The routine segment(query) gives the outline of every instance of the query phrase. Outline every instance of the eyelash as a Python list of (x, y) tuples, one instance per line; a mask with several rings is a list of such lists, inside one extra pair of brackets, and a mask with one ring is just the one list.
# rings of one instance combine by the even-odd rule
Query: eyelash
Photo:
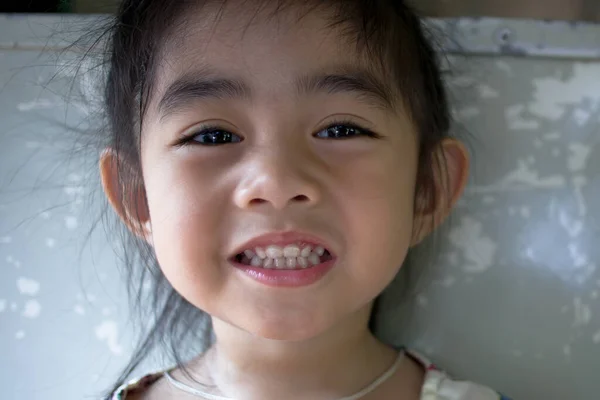
[[(375, 139), (381, 139), (382, 136), (371, 130), (360, 126), (353, 122), (348, 120), (337, 120), (330, 123), (325, 127), (316, 132), (313, 136), (325, 140), (346, 140), (355, 137), (359, 137), (363, 136)], [(202, 143), (198, 142), (194, 143), (194, 138), (206, 134), (222, 132), (228, 135), (239, 136), (215, 125), (207, 125), (194, 132), (191, 134), (184, 137), (175, 144), (175, 146), (180, 147), (193, 144), (197, 145), (214, 146), (220, 146), (228, 144), (243, 142), (243, 138), (237, 141), (222, 143)], [(316, 136), (317, 134), (336, 127), (343, 127), (347, 129), (361, 131), (361, 134), (352, 135), (344, 137), (332, 138), (320, 138)]]

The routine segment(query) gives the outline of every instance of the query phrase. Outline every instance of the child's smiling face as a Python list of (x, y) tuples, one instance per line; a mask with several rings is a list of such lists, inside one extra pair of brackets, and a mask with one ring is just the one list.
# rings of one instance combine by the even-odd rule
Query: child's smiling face
[[(259, 336), (299, 341), (315, 336), (368, 305), (394, 278), (411, 245), (415, 216), (413, 211), (418, 159), (418, 135), (408, 116), (393, 98), (392, 83), (374, 69), (315, 11), (298, 20), (293, 10), (272, 17), (267, 10), (255, 15), (231, 3), (213, 27), (214, 12), (207, 8), (188, 18), (185, 36), (171, 42), (159, 63), (155, 89), (142, 125), (141, 160), (151, 223), (150, 237), (163, 272), (177, 291), (191, 303), (217, 318)], [(314, 284), (297, 287), (274, 287), (255, 281), (231, 263), (236, 250), (260, 234), (295, 230), (321, 238), (336, 258), (334, 267)], [(377, 133), (381, 138), (368, 137), (357, 130), (340, 129), (354, 137), (334, 139), (327, 127), (349, 123)], [(177, 145), (181, 139), (207, 126), (220, 128), (216, 135), (199, 135), (185, 146)], [(212, 139), (225, 144), (210, 146), (200, 142)], [(172, 95), (186, 86), (185, 97)]]

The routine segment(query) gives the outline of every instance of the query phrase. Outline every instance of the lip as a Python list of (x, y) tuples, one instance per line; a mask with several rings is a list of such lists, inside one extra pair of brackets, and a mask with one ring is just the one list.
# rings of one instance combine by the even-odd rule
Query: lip
[(288, 231), (284, 232), (275, 232), (261, 235), (250, 240), (235, 249), (230, 255), (230, 259), (243, 252), (248, 249), (254, 249), (258, 247), (265, 248), (270, 245), (274, 245), (282, 247), (291, 244), (310, 245), (314, 247), (320, 246), (328, 250), (333, 258), (336, 258), (334, 250), (332, 249), (330, 245), (320, 238), (314, 235), (295, 231)]
[[(331, 246), (322, 239), (314, 235), (295, 231), (288, 231), (286, 232), (275, 232), (259, 236), (251, 240), (236, 248), (229, 259), (229, 261), (236, 270), (255, 281), (267, 286), (276, 287), (285, 287), (289, 288), (300, 287), (311, 285), (322, 279), (334, 266), (337, 261), (337, 257)], [(331, 259), (320, 264), (301, 269), (269, 269), (242, 264), (236, 261), (234, 258), (245, 250), (260, 247), (264, 249), (270, 245), (274, 245), (284, 247), (289, 244), (310, 245), (313, 247), (321, 246), (329, 252)]]
[(234, 262), (233, 264), (235, 268), (246, 276), (258, 282), (267, 286), (276, 287), (297, 288), (311, 285), (319, 281), (333, 268), (337, 260), (336, 257), (323, 263), (308, 268), (302, 269), (287, 270), (283, 269), (268, 269), (246, 265)]

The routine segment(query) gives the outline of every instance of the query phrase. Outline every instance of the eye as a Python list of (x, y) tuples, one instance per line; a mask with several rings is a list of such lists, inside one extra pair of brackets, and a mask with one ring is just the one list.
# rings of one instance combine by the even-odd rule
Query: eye
[(359, 137), (363, 136), (375, 138), (379, 138), (381, 136), (368, 129), (360, 127), (352, 123), (342, 123), (338, 122), (333, 124), (326, 128), (316, 133), (314, 136), (318, 138), (325, 139), (349, 139), (355, 137)]
[(216, 146), (240, 142), (243, 140), (240, 136), (223, 129), (210, 127), (201, 129), (201, 130), (190, 135), (182, 140), (181, 145), (190, 144), (198, 144), (208, 146)]

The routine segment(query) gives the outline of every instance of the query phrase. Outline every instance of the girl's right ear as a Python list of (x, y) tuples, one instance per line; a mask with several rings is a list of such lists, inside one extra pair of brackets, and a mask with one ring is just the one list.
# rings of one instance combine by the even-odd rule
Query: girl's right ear
[(100, 172), (103, 189), (109, 203), (128, 229), (135, 235), (151, 243), (152, 236), (150, 218), (146, 198), (145, 190), (143, 185), (138, 184), (133, 187), (126, 187), (119, 177), (122, 172), (119, 168), (127, 168), (125, 162), (119, 159), (119, 156), (115, 150), (111, 148), (106, 148), (100, 156), (99, 165)]

